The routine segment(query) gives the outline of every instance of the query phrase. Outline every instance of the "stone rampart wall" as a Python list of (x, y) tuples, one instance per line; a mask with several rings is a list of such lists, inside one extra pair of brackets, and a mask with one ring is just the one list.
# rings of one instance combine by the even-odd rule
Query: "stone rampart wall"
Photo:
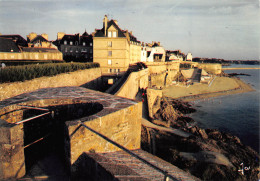
[(140, 88), (144, 88), (148, 87), (148, 78), (149, 70), (147, 69), (142, 70), (137, 72), (132, 72), (129, 76), (125, 82), (115, 95), (122, 97), (128, 98), (130, 99), (134, 99), (139, 89)]
[(94, 68), (92, 69), (80, 70), (78, 71), (67, 73), (60, 74), (52, 77), (43, 77), (23, 82), (19, 82), (9, 83), (0, 84), (0, 101), (4, 100), (5, 99), (19, 95), (19, 94), (31, 92), (39, 89), (46, 88), (55, 87), (76, 86), (80, 86), (87, 83), (92, 81), (101, 77), (101, 69), (99, 68)]
[(153, 110), (153, 106), (157, 98), (158, 97), (162, 97), (162, 90), (160, 90), (148, 88), (147, 91), (147, 95), (148, 107), (149, 117), (152, 118), (153, 118), (153, 114), (154, 114)]

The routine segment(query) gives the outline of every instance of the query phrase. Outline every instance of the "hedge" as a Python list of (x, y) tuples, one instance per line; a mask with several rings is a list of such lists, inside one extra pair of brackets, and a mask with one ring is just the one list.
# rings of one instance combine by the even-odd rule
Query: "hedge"
[(15, 60), (0, 60), (0, 64), (4, 63), (7, 66), (16, 66), (35, 64), (43, 64), (58, 63), (65, 63), (65, 61), (48, 60), (38, 61), (40, 60), (22, 60), (24, 61), (18, 60), (19, 61)]
[(100, 65), (97, 63), (53, 63), (51, 64), (43, 64), (33, 65), (15, 66), (11, 66), (3, 68), (0, 68), (0, 83), (12, 82), (29, 80), (40, 77), (47, 76), (52, 76), (63, 73), (70, 72), (87, 69), (99, 67)]

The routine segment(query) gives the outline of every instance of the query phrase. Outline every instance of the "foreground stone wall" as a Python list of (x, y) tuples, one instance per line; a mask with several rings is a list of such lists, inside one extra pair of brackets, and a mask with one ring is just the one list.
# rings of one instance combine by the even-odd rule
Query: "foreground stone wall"
[(144, 88), (148, 87), (148, 78), (149, 70), (147, 69), (142, 70), (137, 72), (132, 72), (129, 76), (125, 82), (115, 95), (122, 97), (128, 98), (130, 99), (134, 99), (139, 89), (140, 88)]
[[(104, 113), (100, 112), (101, 113), (95, 114), (96, 118), (90, 121), (83, 122), (84, 124), (94, 129), (100, 133), (111, 139), (116, 142), (131, 150), (140, 148), (141, 137), (141, 133), (142, 105), (140, 101), (139, 103), (131, 106), (103, 116), (101, 117), (97, 116)], [(80, 156), (86, 152), (108, 152), (119, 151), (120, 149), (108, 142), (102, 138), (81, 126), (79, 123), (73, 122), (66, 122), (68, 130), (70, 150), (70, 160), (72, 167), (72, 172), (74, 172), (73, 168), (73, 164), (79, 161)], [(88, 119), (95, 118), (93, 117)]]
[[(121, 150), (100, 137), (81, 126), (81, 122), (116, 142), (129, 149), (140, 149), (142, 110), (142, 103), (127, 99), (79, 87), (60, 87), (58, 88), (47, 88), (24, 94), (2, 101), (0, 105), (0, 179), (19, 178), (25, 175), (26, 169), (24, 164), (26, 159), (24, 155), (24, 139), (23, 124), (17, 125), (13, 123), (24, 119), (23, 113), (20, 106), (23, 105), (37, 107), (46, 107), (54, 111), (54, 117), (55, 121), (57, 115), (61, 116), (58, 120), (62, 121), (62, 116), (61, 114), (56, 114), (54, 109), (49, 107), (58, 105), (68, 106), (69, 110), (75, 112), (72, 110), (73, 104), (82, 103), (100, 104), (103, 108), (89, 116), (83, 117), (68, 118), (68, 116), (64, 115), (64, 121), (67, 121), (64, 125), (64, 146), (66, 165), (70, 170), (72, 174), (77, 171), (77, 163), (84, 163), (84, 158), (85, 152), (111, 152)], [(77, 112), (89, 112), (93, 107), (82, 108)], [(46, 121), (52, 121), (48, 117)]]
[(19, 125), (11, 124), (5, 121), (0, 119), (0, 179), (15, 178), (19, 178), (25, 175), (25, 167), (24, 150), (23, 129), (23, 124)]
[(9, 83), (0, 84), (0, 101), (1, 101), (8, 98), (16, 96), (23, 93), (27, 93), (39, 89), (53, 87), (77, 86), (80, 86), (88, 82), (90, 82), (101, 77), (101, 69), (99, 68), (95, 68), (91, 69), (81, 70), (78, 71), (67, 73), (60, 74), (52, 77), (43, 77), (23, 82), (19, 82)]

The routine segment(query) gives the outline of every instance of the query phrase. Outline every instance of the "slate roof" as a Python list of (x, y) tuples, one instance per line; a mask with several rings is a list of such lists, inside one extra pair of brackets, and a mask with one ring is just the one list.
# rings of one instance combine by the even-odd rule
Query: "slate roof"
[[(124, 33), (115, 22), (114, 20), (110, 20), (107, 25), (107, 29), (108, 29), (113, 25), (118, 31), (118, 37), (126, 37)], [(96, 32), (94, 36), (97, 37), (105, 37), (104, 30), (104, 26), (102, 29), (96, 30)]]
[(57, 40), (53, 43), (56, 45), (64, 44), (64, 41), (67, 41), (68, 46), (71, 40), (73, 43), (74, 46), (76, 41), (77, 43), (78, 41), (78, 45), (83, 45), (83, 42), (86, 42), (87, 45), (94, 40), (92, 40), (92, 35), (90, 35), (85, 31), (82, 35), (81, 37), (78, 32), (78, 34), (71, 35), (73, 34), (65, 34), (61, 40)]
[(10, 38), (0, 38), (0, 52), (20, 52), (20, 50), (14, 41)]
[(0, 38), (8, 38), (13, 40), (16, 44), (17, 45), (21, 46), (26, 47), (28, 46), (27, 41), (20, 35), (0, 35)]

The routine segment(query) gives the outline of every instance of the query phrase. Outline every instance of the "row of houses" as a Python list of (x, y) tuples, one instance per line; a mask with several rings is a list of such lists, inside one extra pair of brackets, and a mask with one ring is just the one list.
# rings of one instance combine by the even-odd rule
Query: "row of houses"
[[(29, 57), (25, 55), (25, 52), (38, 53), (38, 55), (29, 56), (30, 58), (38, 60), (40, 59), (45, 60), (50, 59), (54, 57), (56, 60), (77, 61), (99, 62), (103, 72), (108, 73), (126, 71), (130, 65), (139, 62), (154, 62), (177, 61), (191, 61), (193, 56), (189, 53), (187, 56), (179, 51), (166, 51), (162, 45), (158, 42), (146, 43), (138, 41), (131, 31), (121, 29), (116, 20), (109, 20), (105, 14), (103, 21), (103, 27), (100, 29), (96, 29), (94, 33), (89, 34), (85, 31), (82, 35), (78, 34), (66, 34), (62, 32), (58, 32), (56, 41), (49, 41), (47, 34), (38, 35), (35, 33), (30, 33), (27, 37), (27, 41), (19, 35), (0, 35), (0, 59), (25, 59)], [(7, 50), (4, 48), (8, 40), (11, 45), (14, 47)], [(49, 54), (55, 54), (55, 56), (49, 56)]]

